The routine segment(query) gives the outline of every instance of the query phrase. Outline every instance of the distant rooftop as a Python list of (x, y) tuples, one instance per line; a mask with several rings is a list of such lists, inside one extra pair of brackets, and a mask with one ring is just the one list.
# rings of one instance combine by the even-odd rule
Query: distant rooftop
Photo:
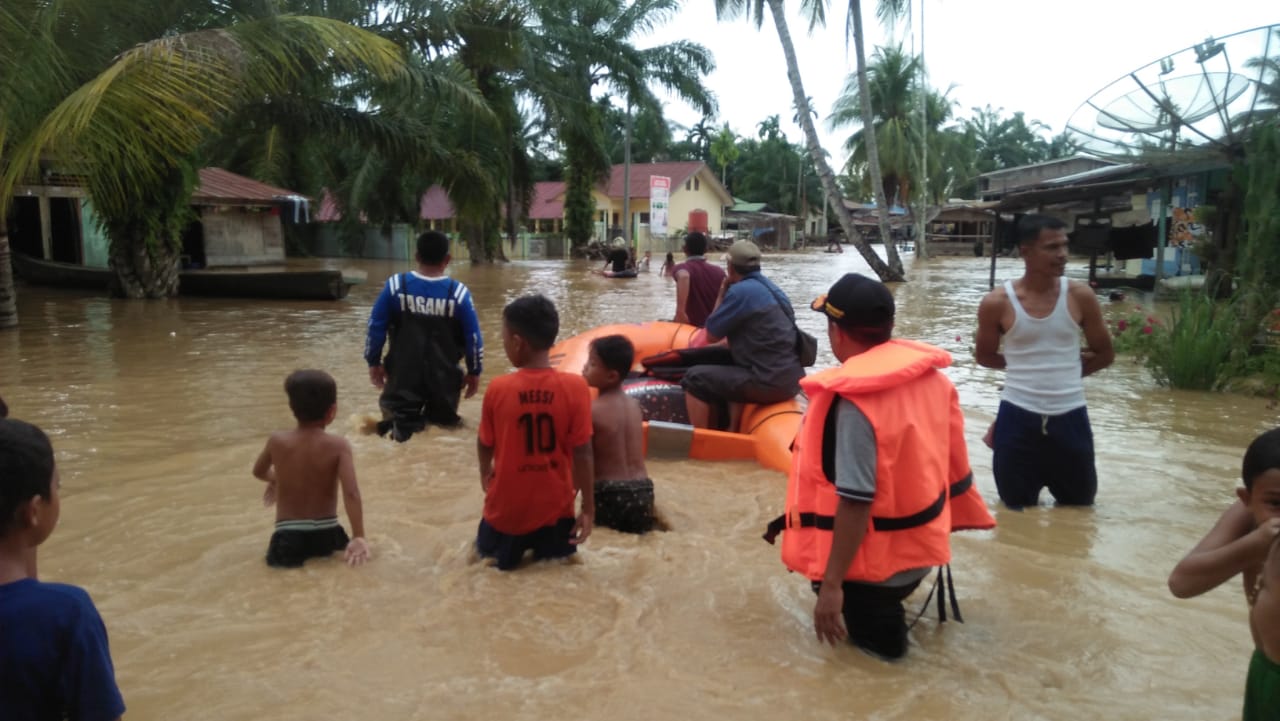
[(1078, 153), (1071, 156), (1013, 167), (1000, 169), (981, 174), (978, 178), (997, 178), (1004, 175), (1035, 168), (1046, 168), (1075, 161), (1091, 161), (1102, 166), (1116, 165), (1114, 162), (1083, 153)]

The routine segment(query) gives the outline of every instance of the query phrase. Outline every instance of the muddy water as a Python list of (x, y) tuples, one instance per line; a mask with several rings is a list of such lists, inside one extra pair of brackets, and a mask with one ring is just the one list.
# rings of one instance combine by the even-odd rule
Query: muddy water
[[(966, 623), (939, 625), (930, 613), (912, 632), (914, 648), (904, 664), (884, 665), (848, 648), (821, 648), (810, 633), (811, 592), (758, 536), (783, 503), (784, 478), (748, 464), (651, 462), (661, 510), (673, 530), (640, 538), (599, 530), (575, 565), (543, 564), (505, 575), (470, 562), (469, 549), (481, 505), (472, 431), (432, 432), (401, 446), (359, 432), (359, 417), (377, 408), (359, 353), (376, 282), (333, 304), (202, 300), (126, 303), (24, 286), (20, 295), (21, 329), (0, 335), (0, 390), (17, 416), (39, 423), (53, 436), (63, 479), (63, 517), (57, 533), (41, 550), (42, 576), (87, 586), (107, 621), (121, 686), (133, 719), (650, 719), (866, 718), (871, 719), (1237, 719), (1250, 641), (1237, 583), (1192, 601), (1174, 601), (1163, 586), (1167, 573), (1231, 499), (1243, 446), (1277, 417), (1259, 399), (1158, 390), (1140, 368), (1123, 361), (1087, 383), (1102, 485), (1096, 510), (997, 511), (997, 531), (956, 536), (954, 569)], [(356, 570), (325, 560), (291, 572), (270, 571), (261, 561), (273, 520), (248, 469), (268, 432), (291, 424), (281, 385), (286, 372), (302, 365), (328, 368), (339, 381), (341, 418), (334, 428), (354, 444), (375, 562)], [(994, 507), (989, 452), (978, 442), (996, 407), (1000, 374), (975, 367), (970, 355), (976, 306), (986, 286), (986, 267), (971, 258), (915, 262), (910, 283), (897, 288), (899, 332), (952, 350), (978, 484)], [(581, 264), (529, 262), (502, 268), (456, 268), (477, 299), (489, 347), (487, 375), (507, 369), (497, 337), (501, 305), (521, 293), (543, 291), (559, 304), (565, 335), (605, 322), (670, 317), (674, 287), (654, 274), (628, 281), (606, 281)], [(863, 268), (856, 254), (767, 256), (767, 271), (798, 303), (817, 294), (842, 272)], [(395, 264), (365, 263), (373, 280), (402, 269)], [(472, 429), (481, 413), (478, 397), (460, 409)], [(803, 311), (800, 322), (822, 337), (820, 317)], [(1017, 274), (1017, 261), (1006, 261), (999, 277)]]

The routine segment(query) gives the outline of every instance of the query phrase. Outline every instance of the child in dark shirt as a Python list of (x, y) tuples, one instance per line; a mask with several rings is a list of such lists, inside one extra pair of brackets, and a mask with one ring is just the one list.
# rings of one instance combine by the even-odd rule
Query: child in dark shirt
[(76, 586), (38, 581), (30, 571), (35, 548), (50, 536), (60, 515), (59, 479), (49, 438), (37, 427), (17, 420), (0, 419), (0, 719), (7, 721), (42, 721), (49, 719), (76, 721), (109, 721), (120, 718), (126, 708), (116, 685), (105, 626), (87, 592)]

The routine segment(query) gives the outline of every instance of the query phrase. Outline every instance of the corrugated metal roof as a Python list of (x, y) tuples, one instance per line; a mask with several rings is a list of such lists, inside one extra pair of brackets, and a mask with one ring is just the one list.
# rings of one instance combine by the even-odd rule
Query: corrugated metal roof
[(231, 172), (220, 168), (203, 168), (198, 171), (199, 180), (191, 198), (192, 205), (275, 205), (288, 196), (301, 196), (294, 191), (278, 188)]
[[(632, 164), (630, 170), (630, 198), (648, 198), (650, 193), (650, 176), (668, 177), (671, 179), (671, 189), (673, 193), (678, 189), (683, 189), (683, 183), (706, 164), (701, 161), (671, 162)], [(623, 188), (624, 164), (613, 165), (607, 186), (603, 189), (607, 196), (613, 198), (624, 198)]]
[(533, 196), (528, 215), (529, 219), (561, 219), (564, 215), (564, 195), (567, 183), (559, 181), (543, 181), (535, 184)]

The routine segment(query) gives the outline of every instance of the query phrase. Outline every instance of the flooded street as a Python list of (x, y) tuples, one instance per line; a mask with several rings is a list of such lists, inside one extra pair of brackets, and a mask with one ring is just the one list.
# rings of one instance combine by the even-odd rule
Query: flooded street
[[(953, 536), (954, 574), (965, 623), (938, 624), (933, 608), (912, 631), (913, 646), (905, 662), (889, 666), (850, 648), (823, 648), (811, 633), (812, 592), (759, 536), (784, 503), (785, 477), (747, 463), (649, 462), (661, 512), (672, 529), (640, 538), (599, 529), (573, 565), (539, 564), (506, 575), (470, 561), (482, 501), (474, 449), (481, 397), (462, 403), (466, 429), (423, 433), (402, 445), (360, 432), (361, 417), (378, 411), (361, 355), (367, 314), (385, 276), (408, 268), (396, 262), (329, 262), (366, 269), (371, 281), (335, 303), (183, 299), (132, 303), (28, 286), (19, 287), (20, 330), (0, 333), (0, 391), (15, 416), (41, 425), (53, 439), (63, 481), (62, 520), (40, 552), (41, 578), (86, 586), (105, 619), (128, 718), (236, 721), (319, 719), (780, 719), (1238, 719), (1251, 641), (1238, 580), (1193, 601), (1175, 601), (1164, 586), (1167, 573), (1233, 499), (1244, 446), (1278, 418), (1265, 399), (1161, 390), (1127, 357), (1085, 382), (1098, 453), (1098, 507), (1013, 513), (997, 507), (990, 453), (979, 441), (996, 409), (1002, 373), (976, 367), (971, 352), (978, 302), (987, 289), (987, 260), (948, 258), (906, 263), (912, 281), (897, 287), (898, 335), (934, 343), (952, 352), (976, 480), (1000, 525), (995, 531)], [(332, 429), (352, 440), (374, 561), (354, 570), (334, 560), (309, 562), (302, 571), (269, 570), (262, 560), (274, 520), (249, 469), (270, 431), (293, 425), (281, 384), (298, 367), (326, 368), (339, 382), (339, 419)], [(499, 337), (501, 306), (521, 293), (543, 292), (560, 307), (562, 338), (602, 323), (672, 317), (675, 285), (654, 272), (629, 281), (593, 275), (598, 264), (545, 261), (494, 267), (454, 266), (452, 275), (471, 286), (488, 347), (485, 382), (508, 368)], [(857, 253), (766, 255), (763, 269), (801, 307), (846, 271), (866, 269)], [(822, 340), (819, 366), (833, 364), (821, 315), (801, 310), (799, 323)], [(1020, 274), (1021, 261), (1000, 260), (999, 280)], [(928, 591), (928, 582), (907, 603), (913, 617)]]

